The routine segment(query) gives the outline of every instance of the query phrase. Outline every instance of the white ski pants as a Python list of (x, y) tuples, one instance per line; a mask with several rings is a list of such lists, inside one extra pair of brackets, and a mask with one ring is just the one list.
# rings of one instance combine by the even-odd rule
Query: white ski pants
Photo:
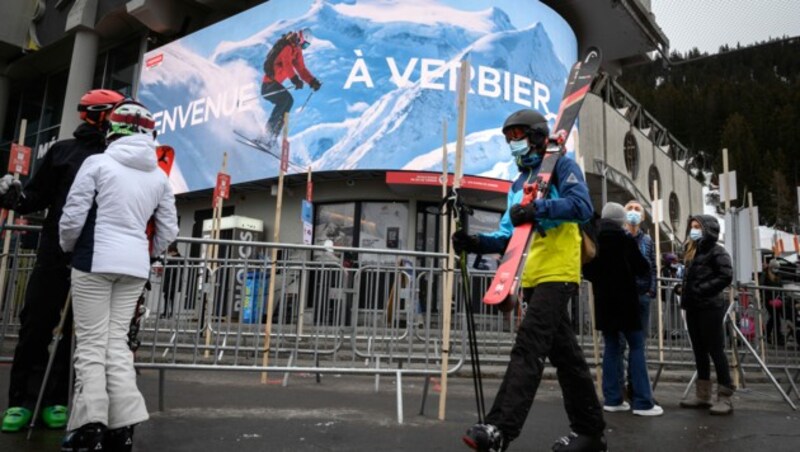
[(127, 344), (127, 336), (138, 298), (145, 283), (145, 279), (124, 275), (101, 273), (88, 273), (72, 269), (72, 297), (76, 343), (74, 362), (76, 374), (74, 399), (67, 430), (74, 430), (88, 423), (97, 422), (105, 424), (110, 430), (143, 422), (149, 418), (143, 397), (137, 387), (132, 353)]

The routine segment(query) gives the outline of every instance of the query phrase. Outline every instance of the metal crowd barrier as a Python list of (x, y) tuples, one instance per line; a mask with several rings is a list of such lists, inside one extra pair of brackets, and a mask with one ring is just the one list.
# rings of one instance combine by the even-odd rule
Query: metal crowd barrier
[[(225, 370), (258, 372), (285, 386), (293, 374), (315, 375), (318, 380), (325, 374), (374, 376), (376, 392), (384, 375), (396, 378), (398, 421), (403, 419), (402, 376), (424, 376), (423, 411), (430, 379), (440, 376), (442, 348), (442, 263), (447, 255), (435, 253), (189, 238), (178, 238), (179, 257), (169, 257), (153, 266), (146, 302), (147, 310), (140, 333), (141, 346), (135, 355), (136, 367), (159, 370), (159, 409), (164, 409), (164, 372), (170, 370)], [(737, 291), (734, 312), (739, 326), (751, 319), (756, 333), (744, 335), (773, 372), (785, 372), (796, 397), (798, 392), (794, 382), (800, 377), (799, 288), (779, 289), (786, 315), (771, 328), (772, 341), (765, 332), (769, 311), (754, 304), (754, 293), (768, 289), (752, 285)], [(661, 315), (657, 301), (653, 301), (648, 339), (648, 364), (657, 371), (655, 385), (664, 367), (694, 369), (694, 360), (674, 280), (661, 279)], [(507, 363), (516, 329), (524, 313), (524, 304), (512, 313), (503, 313), (480, 302), (494, 272), (473, 270), (469, 273), (482, 369), (501, 373)], [(8, 260), (0, 326), (0, 361), (10, 362), (19, 327), (18, 319), (27, 280), (35, 260), (33, 240), (23, 240), (23, 233), (35, 232), (36, 228), (8, 226), (14, 234)], [(598, 365), (602, 355), (593, 354), (595, 342), (602, 336), (593, 334), (588, 284), (583, 283), (579, 295), (569, 304), (573, 326), (590, 365)], [(459, 372), (468, 359), (462, 278), (456, 276), (451, 331), (449, 374)], [(760, 365), (739, 347), (737, 369), (741, 376)], [(267, 318), (271, 318), (269, 346), (266, 342)], [(730, 333), (732, 350), (740, 340)], [(271, 262), (272, 250), (277, 250), (277, 261)], [(276, 280), (269, 284), (274, 265)], [(779, 332), (784, 332), (784, 341), (778, 342)]]

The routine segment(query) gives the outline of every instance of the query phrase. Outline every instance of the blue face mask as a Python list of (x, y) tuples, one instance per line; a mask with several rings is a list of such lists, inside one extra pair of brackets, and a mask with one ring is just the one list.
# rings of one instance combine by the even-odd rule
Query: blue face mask
[(638, 225), (641, 221), (642, 220), (642, 216), (639, 212), (635, 211), (629, 211), (627, 212), (626, 213), (626, 219), (628, 223), (634, 226)]
[(509, 146), (511, 151), (512, 156), (516, 158), (523, 156), (527, 153), (529, 149), (529, 145), (527, 139), (516, 141), (513, 140), (509, 142)]
[(694, 241), (697, 241), (702, 238), (704, 232), (700, 229), (691, 229), (689, 235), (690, 239)]

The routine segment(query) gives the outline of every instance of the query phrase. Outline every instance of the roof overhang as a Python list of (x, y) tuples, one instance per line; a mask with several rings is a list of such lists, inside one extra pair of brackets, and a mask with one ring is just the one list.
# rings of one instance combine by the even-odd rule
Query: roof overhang
[(618, 75), (624, 67), (649, 62), (648, 53), (656, 51), (668, 56), (669, 41), (655, 21), (655, 17), (648, 7), (644, 6), (641, 0), (540, 0), (562, 16), (571, 26), (577, 37), (580, 53), (592, 46), (600, 48), (603, 53), (603, 70), (612, 75)]

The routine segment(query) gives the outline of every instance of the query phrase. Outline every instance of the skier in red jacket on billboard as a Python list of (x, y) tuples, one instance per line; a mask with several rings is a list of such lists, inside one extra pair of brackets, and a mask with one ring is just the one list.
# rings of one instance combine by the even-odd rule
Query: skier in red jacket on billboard
[(305, 65), (302, 51), (310, 46), (310, 29), (305, 29), (296, 31), (290, 31), (279, 38), (268, 53), (263, 65), (264, 73), (261, 89), (262, 98), (275, 105), (266, 126), (267, 143), (273, 142), (280, 133), (284, 124), (283, 118), (285, 113), (291, 110), (294, 100), (287, 87), (282, 84), (286, 79), (290, 80), (296, 90), (302, 89), (305, 81), (313, 91), (317, 91), (321, 86), (321, 82), (311, 74)]

